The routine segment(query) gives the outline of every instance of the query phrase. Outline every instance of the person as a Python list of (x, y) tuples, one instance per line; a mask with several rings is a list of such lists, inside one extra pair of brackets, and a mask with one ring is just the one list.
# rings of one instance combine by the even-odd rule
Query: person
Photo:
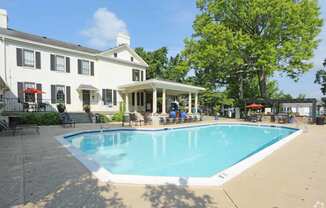
[(174, 110), (170, 112), (169, 117), (172, 118), (176, 118), (176, 112)]

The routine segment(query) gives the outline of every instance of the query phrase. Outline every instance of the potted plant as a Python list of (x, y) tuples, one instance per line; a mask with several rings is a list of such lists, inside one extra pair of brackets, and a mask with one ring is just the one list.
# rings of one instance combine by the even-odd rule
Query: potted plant
[(67, 107), (63, 104), (61, 103), (57, 105), (57, 109), (59, 113), (61, 113), (65, 112), (66, 108)]
[(85, 105), (84, 104), (83, 109), (86, 113), (90, 113), (91, 111), (90, 106), (89, 105)]

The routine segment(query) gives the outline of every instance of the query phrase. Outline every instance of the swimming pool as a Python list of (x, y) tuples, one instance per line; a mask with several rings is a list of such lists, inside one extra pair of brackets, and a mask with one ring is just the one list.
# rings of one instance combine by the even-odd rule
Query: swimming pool
[(219, 124), (215, 125), (198, 126), (183, 128), (152, 130), (140, 130), (122, 129), (86, 132), (70, 135), (64, 137), (65, 144), (78, 151), (79, 155), (95, 163), (100, 167), (107, 171), (109, 175), (116, 175), (125, 178), (129, 176), (145, 178), (158, 178), (173, 179), (182, 178), (188, 180), (191, 178), (196, 181), (208, 178), (212, 179), (219, 173), (219, 178), (228, 177), (224, 171), (233, 167), (269, 147), (298, 132), (298, 129), (266, 126), (232, 124)]

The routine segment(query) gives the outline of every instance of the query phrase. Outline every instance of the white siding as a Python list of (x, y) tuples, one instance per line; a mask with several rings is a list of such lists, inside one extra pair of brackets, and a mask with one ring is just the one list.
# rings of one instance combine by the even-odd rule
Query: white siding
[[(6, 48), (7, 54), (7, 65), (8, 77), (7, 82), (10, 88), (12, 96), (17, 97), (17, 82), (33, 82), (42, 84), (42, 89), (45, 93), (43, 95), (43, 99), (51, 100), (51, 85), (63, 85), (71, 87), (71, 104), (66, 105), (68, 111), (73, 112), (82, 111), (82, 98), (81, 93), (76, 90), (82, 84), (91, 85), (98, 88), (98, 92), (91, 94), (91, 111), (118, 111), (120, 106), (115, 106), (111, 107), (103, 105), (102, 98), (102, 89), (112, 89), (117, 90), (118, 86), (132, 82), (132, 68), (140, 69), (131, 65), (110, 62), (106, 60), (97, 60), (92, 57), (75, 53), (63, 51), (31, 44), (13, 41), (9, 41)], [(34, 69), (26, 67), (18, 67), (16, 61), (16, 47), (35, 50), (41, 52), (41, 69)], [(50, 54), (55, 54), (70, 57), (70, 73), (53, 71), (50, 70)], [(78, 59), (86, 59), (94, 62), (94, 76), (78, 74)], [(0, 48), (1, 52), (0, 59), (1, 68), (3, 68), (3, 50), (2, 43), (0, 40)], [(117, 105), (123, 98), (117, 92)], [(127, 58), (128, 51), (124, 52), (121, 52), (121, 57)], [(4, 80), (3, 71), (5, 70), (1, 70), (1, 76)]]

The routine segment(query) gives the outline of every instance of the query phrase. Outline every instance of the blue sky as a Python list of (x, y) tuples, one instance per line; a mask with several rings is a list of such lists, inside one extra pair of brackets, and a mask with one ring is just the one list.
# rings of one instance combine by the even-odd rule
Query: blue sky
[[(114, 39), (117, 32), (125, 32), (129, 33), (132, 39), (132, 46), (135, 47), (141, 46), (149, 50), (152, 50), (164, 46), (169, 48), (170, 54), (174, 55), (183, 48), (183, 42), (184, 38), (192, 34), (192, 23), (198, 11), (195, 6), (195, 0), (143, 0), (139, 1), (131, 0), (94, 0), (90, 1), (66, 0), (47, 1), (41, 0), (30, 0), (26, 1), (16, 0), (0, 0), (0, 8), (7, 9), (9, 16), (9, 27), (19, 30), (79, 44), (100, 49), (105, 49), (115, 46)], [(300, 92), (305, 94), (309, 97), (321, 97), (319, 86), (313, 83), (315, 76), (316, 70), (322, 67), (321, 65), (323, 58), (326, 58), (326, 27), (325, 25), (320, 36), (321, 42), (319, 47), (316, 51), (313, 61), (315, 65), (314, 69), (304, 75), (297, 83), (291, 80), (280, 76), (276, 77), (282, 90), (295, 96)], [(320, 0), (323, 18), (326, 19), (326, 1)]]

